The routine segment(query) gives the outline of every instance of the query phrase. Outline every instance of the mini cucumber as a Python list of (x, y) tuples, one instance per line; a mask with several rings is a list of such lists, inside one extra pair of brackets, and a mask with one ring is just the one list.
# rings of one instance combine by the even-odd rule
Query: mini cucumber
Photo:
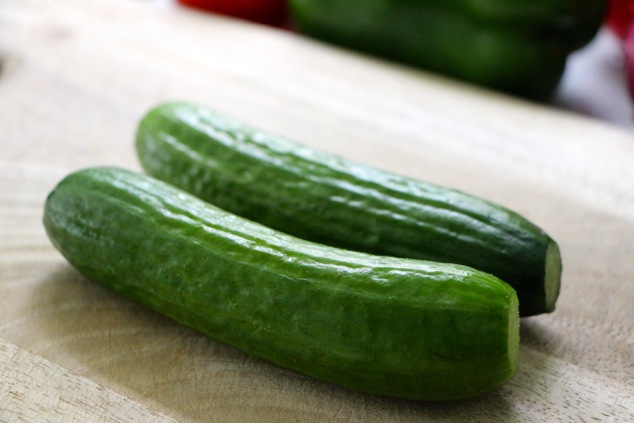
[(136, 145), (141, 164), (148, 174), (177, 186), (226, 210), (295, 236), (337, 247), (376, 254), (463, 264), (496, 275), (516, 289), (520, 303), (520, 315), (527, 316), (553, 311), (560, 290), (561, 260), (558, 246), (546, 233), (523, 217), (503, 207), (461, 192), (425, 183), (352, 162), (298, 144), (290, 140), (251, 128), (240, 122), (196, 105), (184, 103), (167, 103), (154, 108), (142, 120), (138, 128)]
[(424, 400), (456, 400), (482, 395), (509, 380), (517, 370), (519, 346), (519, 313), (516, 293), (509, 285), (491, 275), (464, 266), (376, 256), (334, 248), (299, 239), (226, 212), (172, 186), (151, 177), (116, 168), (90, 168), (73, 173), (60, 182), (46, 199), (44, 225), (54, 246), (84, 275), (117, 293), (254, 356), (323, 381), (374, 394)]

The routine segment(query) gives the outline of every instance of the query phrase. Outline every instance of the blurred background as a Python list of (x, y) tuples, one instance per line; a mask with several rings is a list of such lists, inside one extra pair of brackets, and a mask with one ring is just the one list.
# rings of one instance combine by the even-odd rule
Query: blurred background
[(561, 82), (558, 88), (553, 104), (605, 120), (630, 129), (634, 129), (634, 110), (627, 84), (625, 60), (621, 42), (612, 31), (606, 28), (601, 30), (589, 45), (570, 56)]
[[(535, 69), (556, 68), (556, 64), (550, 62), (554, 48), (549, 52), (546, 47), (555, 44), (555, 39), (578, 37), (583, 39), (568, 47), (557, 46), (559, 55), (566, 56), (565, 70), (551, 94), (534, 96), (530, 89), (523, 90), (505, 86), (494, 88), (524, 97), (539, 97), (539, 101), (611, 122), (625, 128), (634, 129), (634, 110), (627, 80), (627, 44), (634, 44), (634, 36), (629, 35), (634, 7), (634, 0), (605, 0), (530, 2), (516, 2), (511, 5), (495, 0), (480, 3), (453, 1), (439, 7), (432, 2), (402, 2), (408, 10), (399, 14), (384, 9), (387, 2), (364, 1), (274, 0), (164, 0), (199, 12), (229, 16), (320, 39), (327, 42), (426, 68), (481, 85), (490, 85), (485, 77), (465, 68), (478, 66), (476, 54), (468, 60), (469, 51), (477, 50), (468, 41), (475, 38), (489, 49), (482, 56), (499, 68), (494, 51), (500, 51), (501, 62), (520, 63), (523, 58), (519, 40), (542, 45), (541, 57), (536, 56)], [(531, 63), (522, 65), (523, 71), (509, 69), (515, 73), (518, 87), (523, 85), (521, 72), (527, 72), (526, 79), (534, 80), (547, 77), (531, 70)], [(459, 62), (440, 51), (444, 46), (436, 41), (441, 38), (448, 40), (446, 47), (452, 46), (465, 60)], [(396, 46), (410, 43), (411, 38), (427, 38), (435, 39), (434, 46), (413, 42), (409, 52), (404, 46), (400, 55)], [(499, 40), (513, 38), (515, 51), (502, 51), (506, 47)], [(421, 51), (433, 58), (426, 60), (410, 59)], [(480, 27), (461, 28), (463, 21), (476, 22)], [(494, 79), (501, 80), (506, 76), (485, 69)], [(415, 25), (416, 20), (425, 21), (425, 25)], [(351, 23), (350, 16), (355, 16), (355, 24)], [(443, 61), (455, 61), (444, 66)], [(432, 5), (418, 6), (411, 3)]]

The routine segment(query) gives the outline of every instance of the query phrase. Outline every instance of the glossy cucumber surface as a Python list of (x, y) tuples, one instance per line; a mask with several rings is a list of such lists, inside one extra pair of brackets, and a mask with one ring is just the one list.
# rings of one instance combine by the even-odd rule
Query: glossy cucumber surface
[(254, 129), (238, 121), (197, 105), (185, 103), (167, 103), (154, 108), (141, 121), (137, 131), (136, 145), (141, 164), (148, 174), (177, 186), (219, 207), (289, 234), (328, 245), (375, 254), (463, 264), (496, 275), (516, 289), (520, 303), (520, 315), (527, 316), (553, 311), (559, 294), (562, 267), (558, 245), (542, 230), (520, 215), (501, 206), (465, 193), (412, 179), (346, 160), (299, 144), (279, 136)]
[(333, 248), (299, 239), (228, 213), (174, 187), (150, 177), (117, 168), (92, 168), (73, 173), (60, 182), (47, 198), (43, 223), (55, 247), (85, 276), (119, 294), (252, 355), (315, 378), (368, 393), (424, 400), (451, 400), (475, 397), (498, 387), (512, 377), (518, 366), (519, 318), (516, 292), (507, 284), (491, 275), (463, 266), (377, 256)]

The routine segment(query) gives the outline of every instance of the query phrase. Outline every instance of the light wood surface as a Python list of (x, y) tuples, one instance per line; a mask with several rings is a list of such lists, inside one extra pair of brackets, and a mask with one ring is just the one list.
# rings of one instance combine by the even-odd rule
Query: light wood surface
[(2, 340), (0, 344), (0, 374), (2, 383), (0, 390), (3, 399), (0, 410), (0, 420), (10, 422), (20, 421), (31, 422), (110, 422), (115, 423), (144, 421), (167, 422), (174, 421), (136, 402), (118, 394), (49, 361), (31, 354)]
[[(167, 1), (97, 0), (1, 0), (0, 11), (0, 365), (0, 421), (281, 421), (412, 422), (417, 421), (634, 422), (634, 134), (609, 124), (470, 87), (435, 76), (317, 43), (286, 32), (180, 9)], [(548, 231), (561, 245), (564, 263), (563, 290), (555, 313), (522, 320), (520, 372), (510, 383), (481, 399), (453, 404), (431, 404), (363, 395), (309, 379), (251, 358), (104, 291), (74, 271), (51, 246), (41, 224), (43, 202), (48, 192), (65, 174), (85, 166), (114, 165), (140, 170), (132, 148), (135, 126), (142, 114), (156, 103), (174, 99), (194, 100), (255, 125), (352, 159), (492, 199), (520, 212)]]

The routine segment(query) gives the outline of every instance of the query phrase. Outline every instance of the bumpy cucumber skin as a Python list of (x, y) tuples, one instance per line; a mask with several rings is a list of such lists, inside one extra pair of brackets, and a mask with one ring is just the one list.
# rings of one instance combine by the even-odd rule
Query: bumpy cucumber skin
[(52, 242), (74, 267), (91, 279), (120, 294), (257, 357), (322, 380), (372, 394), (427, 400), (453, 400), (479, 396), (505, 383), (517, 371), (519, 347), (519, 317), (516, 291), (496, 277), (462, 266), (376, 256), (337, 249), (298, 239), (236, 216), (151, 177), (115, 168), (92, 168), (69, 175), (51, 192), (45, 204), (44, 225)]
[(226, 210), (295, 236), (342, 248), (377, 254), (463, 264), (496, 275), (516, 289), (520, 302), (521, 317), (553, 311), (559, 294), (562, 265), (558, 246), (546, 233), (518, 214), (498, 205), (461, 192), (425, 183), (348, 161), (251, 128), (237, 121), (196, 105), (185, 103), (167, 103), (154, 108), (142, 119), (137, 132), (136, 147), (142, 166), (148, 174), (177, 186)]

